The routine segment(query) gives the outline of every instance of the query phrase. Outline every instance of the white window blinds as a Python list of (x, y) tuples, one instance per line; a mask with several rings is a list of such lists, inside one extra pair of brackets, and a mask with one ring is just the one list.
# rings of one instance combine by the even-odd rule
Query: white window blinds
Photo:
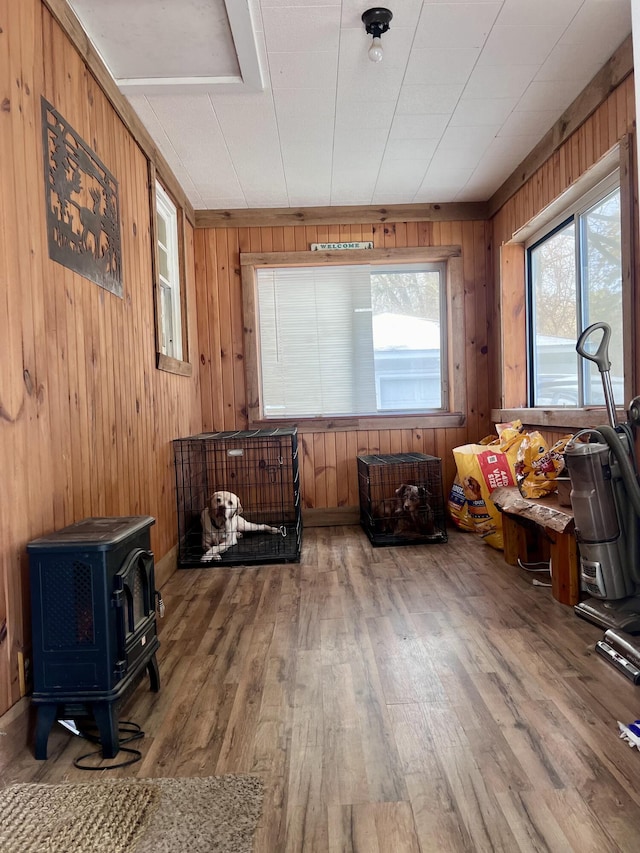
[(268, 418), (319, 417), (362, 415), (393, 412), (439, 410), (443, 408), (442, 355), (444, 344), (441, 331), (444, 266), (433, 263), (426, 272), (425, 267), (382, 270), (368, 265), (329, 266), (257, 269), (257, 284), (263, 417)]
[(376, 412), (376, 402), (373, 359), (370, 270), (368, 266), (329, 267), (258, 270), (258, 293), (260, 328), (263, 404), (265, 417), (316, 416), (343, 415)]

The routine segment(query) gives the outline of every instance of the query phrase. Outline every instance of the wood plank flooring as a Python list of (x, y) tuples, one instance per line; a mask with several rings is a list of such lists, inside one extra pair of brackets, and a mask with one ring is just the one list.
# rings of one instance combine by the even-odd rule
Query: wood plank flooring
[[(553, 600), (549, 589), (531, 585), (531, 576), (504, 564), (502, 556), (472, 535), (451, 531), (448, 544), (373, 549), (359, 527), (305, 529), (301, 564), (181, 570), (162, 589), (167, 611), (160, 633), (161, 692), (152, 694), (145, 678), (120, 715), (143, 726), (142, 761), (107, 776), (199, 776), (241, 772), (262, 776), (267, 790), (254, 853), (445, 853), (449, 851), (565, 851), (635, 853), (640, 847), (640, 753), (619, 740), (616, 721), (630, 722), (640, 716), (640, 691), (592, 650), (602, 632)], [(0, 784), (23, 781), (95, 780), (96, 776), (73, 768), (72, 759), (88, 750), (88, 744), (55, 724), (49, 739), (49, 760), (34, 761), (30, 740), (28, 703), (25, 699), (0, 719)]]

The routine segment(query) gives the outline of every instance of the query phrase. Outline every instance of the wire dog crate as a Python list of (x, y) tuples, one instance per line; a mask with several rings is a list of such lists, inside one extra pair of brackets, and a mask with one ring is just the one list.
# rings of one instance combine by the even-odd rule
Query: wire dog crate
[(357, 457), (361, 525), (374, 546), (397, 545), (446, 542), (445, 509), (441, 469), (441, 459), (420, 453), (401, 453), (399, 454), (365, 455)]
[[(296, 428), (275, 428), (249, 431), (232, 431), (201, 434), (173, 440), (176, 478), (178, 533), (178, 568), (232, 564), (297, 562), (301, 552), (302, 525)], [(221, 553), (219, 562), (203, 562), (202, 513), (209, 505), (213, 493), (222, 490), (231, 492), (239, 498), (243, 519), (254, 524), (264, 524), (278, 529), (278, 533), (244, 532), (235, 545)]]

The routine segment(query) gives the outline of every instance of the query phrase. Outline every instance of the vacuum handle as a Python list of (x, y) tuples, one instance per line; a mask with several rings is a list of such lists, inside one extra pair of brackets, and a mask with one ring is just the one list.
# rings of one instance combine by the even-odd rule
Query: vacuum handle
[[(611, 327), (605, 322), (597, 322), (587, 327), (580, 336), (576, 345), (576, 350), (580, 356), (595, 363), (601, 375), (603, 387), (605, 403), (611, 427), (615, 429), (617, 425), (617, 420), (610, 374), (611, 365), (608, 354), (608, 347), (611, 335)], [(596, 330), (602, 330), (602, 337), (595, 353), (591, 353), (584, 348), (587, 340)]]
[[(597, 322), (587, 327), (581, 334), (576, 345), (576, 350), (580, 356), (596, 363), (601, 374), (609, 372), (611, 365), (608, 355), (608, 347), (611, 335), (611, 328), (606, 322)], [(599, 346), (594, 354), (585, 349), (585, 343), (592, 333), (601, 328), (603, 333)]]

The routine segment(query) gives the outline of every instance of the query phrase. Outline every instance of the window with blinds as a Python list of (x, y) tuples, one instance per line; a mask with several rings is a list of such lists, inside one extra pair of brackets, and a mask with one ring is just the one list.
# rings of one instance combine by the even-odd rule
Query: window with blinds
[(420, 264), (373, 265), (361, 264), (256, 269), (262, 409), (265, 419), (441, 412), (447, 408), (445, 263), (424, 263)]

